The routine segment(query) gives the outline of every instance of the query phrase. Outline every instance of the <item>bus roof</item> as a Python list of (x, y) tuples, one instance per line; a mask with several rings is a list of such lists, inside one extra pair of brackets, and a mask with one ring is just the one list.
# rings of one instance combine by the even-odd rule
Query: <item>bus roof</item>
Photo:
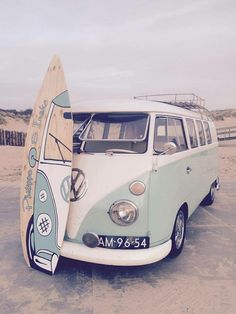
[(74, 112), (78, 113), (91, 112), (95, 113), (116, 112), (144, 112), (151, 113), (151, 112), (163, 114), (173, 115), (177, 115), (199, 119), (209, 120), (209, 116), (205, 113), (201, 113), (181, 108), (176, 106), (163, 103), (156, 102), (143, 100), (117, 100), (111, 99), (113, 100), (102, 100), (90, 102), (85, 102), (75, 105), (77, 106), (72, 106)]

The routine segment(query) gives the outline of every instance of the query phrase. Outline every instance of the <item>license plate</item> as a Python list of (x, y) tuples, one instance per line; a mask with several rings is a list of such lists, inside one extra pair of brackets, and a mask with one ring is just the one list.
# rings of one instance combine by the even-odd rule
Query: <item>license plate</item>
[(149, 248), (149, 237), (126, 236), (111, 236), (99, 235), (99, 247), (114, 249), (145, 249)]

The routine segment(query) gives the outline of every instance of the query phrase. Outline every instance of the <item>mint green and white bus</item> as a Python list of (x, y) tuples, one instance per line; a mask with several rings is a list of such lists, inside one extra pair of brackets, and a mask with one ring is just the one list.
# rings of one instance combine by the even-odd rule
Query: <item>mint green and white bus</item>
[(147, 264), (159, 261), (169, 255), (175, 257), (179, 255), (183, 249), (186, 230), (186, 222), (199, 205), (209, 205), (213, 203), (215, 196), (215, 192), (219, 186), (217, 160), (218, 143), (215, 126), (203, 106), (198, 103), (199, 97), (188, 100), (177, 100), (176, 95), (173, 101), (146, 96), (128, 102), (122, 101), (88, 105), (73, 114), (74, 124), (74, 145), (71, 198), (71, 202), (66, 233), (61, 252), (62, 256), (78, 260), (101, 264), (126, 266)]

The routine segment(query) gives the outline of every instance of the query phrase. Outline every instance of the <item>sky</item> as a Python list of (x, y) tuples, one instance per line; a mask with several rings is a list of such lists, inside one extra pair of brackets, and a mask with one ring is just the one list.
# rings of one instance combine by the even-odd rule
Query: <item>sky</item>
[(85, 102), (107, 99), (131, 99), (136, 95), (167, 93), (194, 93), (206, 99), (206, 106), (210, 109), (236, 108), (236, 0), (96, 0), (42, 0), (38, 1), (14, 0), (5, 1), (0, 0), (0, 108), (19, 109), (32, 108), (40, 86), (50, 61), (54, 54), (58, 54), (62, 61), (72, 105), (76, 107)]

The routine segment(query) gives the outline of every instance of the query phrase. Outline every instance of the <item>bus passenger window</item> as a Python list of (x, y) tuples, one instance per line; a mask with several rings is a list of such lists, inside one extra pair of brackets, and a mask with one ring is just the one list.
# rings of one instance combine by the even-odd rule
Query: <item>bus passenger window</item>
[(198, 147), (198, 143), (196, 131), (194, 123), (195, 122), (191, 119), (186, 119), (188, 130), (190, 142), (191, 148), (193, 148)]
[(204, 126), (207, 139), (207, 144), (211, 144), (212, 142), (211, 131), (210, 133), (209, 123), (205, 121), (203, 122)]
[(206, 141), (204, 133), (203, 126), (201, 121), (198, 120), (196, 121), (197, 125), (198, 131), (200, 143), (201, 146), (206, 145)]
[(187, 146), (184, 131), (183, 127), (183, 123), (181, 119), (173, 118), (168, 118), (168, 142), (173, 142), (176, 144), (177, 148), (177, 152), (186, 150), (187, 148)]
[(159, 117), (159, 118), (156, 119), (155, 133), (154, 140), (154, 150), (159, 153), (163, 152), (164, 150), (164, 144), (168, 142), (167, 131), (167, 120), (168, 119)]
[(164, 152), (164, 144), (168, 142), (173, 142), (176, 144), (177, 148), (177, 152), (183, 151), (187, 149), (186, 140), (183, 127), (183, 123), (181, 119), (176, 118), (158, 117), (156, 119), (155, 129), (154, 142), (154, 149), (157, 153), (161, 153)]

